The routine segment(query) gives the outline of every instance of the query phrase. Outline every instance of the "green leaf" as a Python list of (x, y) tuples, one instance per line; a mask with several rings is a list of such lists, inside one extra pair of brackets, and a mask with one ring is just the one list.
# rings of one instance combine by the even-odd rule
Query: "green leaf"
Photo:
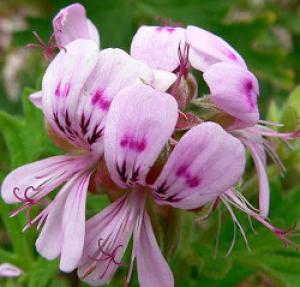
[(300, 86), (296, 87), (298, 88), (295, 88), (288, 98), (286, 105), (292, 107), (296, 110), (298, 115), (300, 115)]
[(33, 268), (31, 273), (29, 275), (29, 287), (46, 287), (47, 285), (53, 278), (58, 272), (59, 270), (58, 266), (59, 262), (58, 260), (52, 261), (48, 261), (44, 258), (40, 258), (35, 264)]
[(293, 131), (297, 130), (297, 125), (298, 127), (297, 120), (297, 110), (292, 106), (286, 106), (282, 113), (281, 122), (284, 125), (281, 129), (280, 127), (280, 131), (285, 132)]
[(21, 165), (35, 160), (40, 156), (42, 152), (50, 152), (54, 150), (53, 146), (46, 135), (43, 116), (41, 111), (32, 105), (28, 98), (28, 97), (34, 91), (28, 88), (24, 90), (23, 97), (24, 118), (12, 116), (0, 110), (0, 129), (3, 134), (10, 154), (11, 168), (15, 168)]

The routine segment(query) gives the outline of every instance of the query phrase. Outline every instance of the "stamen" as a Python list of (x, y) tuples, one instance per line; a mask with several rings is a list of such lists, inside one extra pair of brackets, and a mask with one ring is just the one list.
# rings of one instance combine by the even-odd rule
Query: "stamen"
[(42, 50), (43, 51), (43, 55), (45, 59), (47, 62), (51, 62), (54, 58), (56, 54), (56, 49), (63, 49), (66, 53), (66, 48), (60, 45), (56, 44), (53, 45), (53, 41), (54, 39), (55, 33), (51, 33), (53, 34), (49, 37), (48, 43), (45, 43), (38, 34), (34, 31), (32, 33), (37, 40), (38, 42), (38, 44), (32, 43), (26, 45), (26, 48), (38, 48)]
[(217, 220), (218, 218), (217, 225), (216, 241), (215, 243), (214, 256), (215, 260), (217, 258), (218, 250), (219, 250), (220, 240), (222, 225), (222, 216), (220, 208), (220, 206), (217, 210), (217, 216), (218, 214)]
[(17, 192), (21, 191), (20, 190), (17, 186), (13, 189), (13, 193), (16, 198), (21, 202), (23, 202), (23, 205), (11, 213), (10, 216), (13, 217), (17, 215), (24, 210), (26, 210), (27, 225), (30, 226), (32, 226), (32, 222), (31, 217), (30, 215), (32, 206), (37, 204), (38, 202), (38, 200), (33, 199), (28, 196), (28, 192), (31, 190), (33, 190), (35, 192), (35, 196), (38, 192), (38, 189), (37, 189), (32, 186), (28, 186), (25, 190), (24, 192), (24, 196), (23, 198), (18, 195)]
[(97, 261), (98, 262), (107, 261), (108, 259), (108, 262), (105, 269), (99, 278), (102, 279), (105, 275), (111, 263), (112, 263), (118, 266), (124, 266), (126, 265), (121, 262), (116, 261), (117, 252), (118, 250), (123, 247), (123, 245), (119, 245), (115, 247), (112, 251), (112, 252), (104, 250), (104, 246), (105, 242), (101, 244), (102, 239), (101, 237), (98, 241), (98, 256), (88, 256), (89, 259), (93, 262), (89, 268), (84, 272), (83, 279), (85, 278), (92, 273), (93, 273), (96, 268)]
[[(291, 227), (287, 229), (280, 229), (275, 227), (259, 214), (254, 211), (243, 204), (243, 203), (236, 195), (237, 191), (227, 191), (224, 196), (222, 194), (222, 199), (225, 205), (229, 207), (229, 203), (231, 204), (240, 210), (244, 212), (258, 221), (271, 231), (272, 231), (274, 235), (278, 237), (283, 243), (286, 246), (292, 246), (296, 249), (300, 248), (299, 247), (298, 244), (289, 239), (288, 237), (300, 236), (300, 234), (294, 232), (294, 231), (297, 226), (295, 223), (292, 227)], [(240, 196), (242, 196), (241, 193)]]
[(190, 46), (189, 44), (185, 44), (182, 52), (181, 47), (181, 43), (179, 43), (178, 49), (179, 65), (179, 69), (176, 81), (175, 82), (173, 85), (171, 92), (171, 96), (172, 94), (174, 96), (176, 100), (178, 100), (176, 97), (182, 77), (186, 77), (188, 73), (189, 53)]
[[(230, 205), (224, 200), (223, 195), (221, 198), (228, 211), (232, 218), (234, 224), (234, 228), (236, 228), (236, 224), (237, 225), (239, 229), (244, 240), (246, 246), (249, 251), (251, 251), (250, 247), (249, 246), (247, 238), (245, 232), (242, 227), (242, 226), (236, 217)], [(234, 246), (235, 242), (235, 233), (234, 236), (234, 241), (231, 245), (230, 248), (227, 253), (226, 256), (228, 256), (231, 252)], [(235, 232), (236, 234), (236, 231)]]

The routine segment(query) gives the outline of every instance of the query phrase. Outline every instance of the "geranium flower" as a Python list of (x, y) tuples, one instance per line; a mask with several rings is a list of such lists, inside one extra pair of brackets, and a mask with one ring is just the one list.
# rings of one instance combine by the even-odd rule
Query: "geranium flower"
[[(263, 125), (270, 124), (260, 119), (257, 101), (259, 94), (259, 85), (255, 76), (249, 71), (243, 58), (226, 42), (221, 38), (203, 29), (193, 26), (187, 26), (187, 28), (166, 26), (142, 26), (134, 36), (131, 46), (131, 55), (152, 67), (177, 73), (178, 79), (191, 76), (191, 67), (203, 73), (203, 79), (207, 84), (210, 91), (209, 95), (203, 98), (199, 98), (192, 103), (198, 107), (208, 111), (208, 115), (204, 114), (204, 118), (218, 122), (241, 141), (249, 150), (254, 161), (259, 179), (259, 207), (262, 220), (268, 216), (270, 199), (268, 178), (266, 170), (266, 152), (270, 155), (281, 168), (282, 164), (270, 139), (275, 138), (289, 140), (300, 136), (299, 132), (279, 133)], [(181, 112), (187, 122), (186, 127), (195, 124), (190, 119), (198, 116), (201, 121), (201, 112), (192, 114)], [(177, 88), (173, 94), (179, 103), (182, 96)], [(189, 97), (189, 103), (196, 97)], [(231, 195), (237, 192), (233, 191)]]
[[(41, 106), (47, 122), (49, 133), (56, 143), (70, 151), (67, 155), (56, 156), (19, 167), (8, 175), (2, 183), (2, 196), (5, 202), (10, 203), (22, 202), (23, 206), (13, 213), (14, 216), (23, 210), (27, 210), (28, 220), (27, 227), (36, 222), (40, 225), (46, 222), (36, 243), (38, 251), (49, 260), (61, 255), (60, 268), (64, 271), (71, 271), (76, 268), (82, 252), (85, 230), (85, 203), (89, 182), (103, 151), (103, 136), (107, 113), (113, 99), (120, 91), (128, 86), (139, 83), (155, 84), (155, 77), (151, 69), (135, 60), (120, 49), (107, 49), (99, 52), (97, 45), (91, 40), (77, 39), (66, 46), (66, 51), (62, 50), (49, 65), (43, 79), (42, 88), (42, 102)], [(29, 217), (30, 208), (39, 203), (52, 191), (63, 185), (63, 186), (52, 202), (32, 221)]]
[[(163, 168), (157, 162), (158, 158), (174, 131), (178, 114), (178, 107), (174, 98), (169, 94), (156, 91), (152, 88), (143, 84), (138, 84), (122, 90), (115, 98), (108, 113), (103, 142), (105, 161), (111, 178), (119, 188), (119, 195), (125, 194), (105, 209), (87, 221), (85, 245), (83, 256), (79, 268), (79, 276), (92, 285), (101, 285), (110, 281), (118, 266), (123, 265), (121, 261), (130, 238), (133, 233), (133, 247), (132, 256), (127, 283), (129, 282), (134, 260), (136, 257), (139, 281), (141, 286), (174, 286), (173, 276), (157, 245), (145, 203), (146, 197), (160, 205), (167, 205), (184, 209), (192, 209), (197, 208), (215, 199), (238, 181), (243, 172), (245, 163), (245, 157), (243, 145), (236, 139), (225, 131), (217, 124), (209, 122), (200, 124), (186, 133), (176, 145)], [(153, 173), (157, 169), (161, 170), (160, 175), (153, 178)]]

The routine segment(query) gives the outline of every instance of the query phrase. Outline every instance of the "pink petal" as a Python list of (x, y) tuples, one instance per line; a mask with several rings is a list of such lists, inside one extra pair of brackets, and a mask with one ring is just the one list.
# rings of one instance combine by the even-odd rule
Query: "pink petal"
[(46, 118), (54, 129), (60, 134), (66, 138), (72, 143), (78, 146), (86, 147), (87, 143), (83, 142), (77, 130), (78, 118), (77, 111), (79, 99), (83, 96), (82, 90), (87, 79), (97, 63), (98, 52), (98, 48), (93, 41), (80, 39), (73, 42), (66, 46), (66, 52), (62, 49), (48, 67), (43, 79), (42, 85), (43, 101), (43, 108)]
[(46, 221), (38, 238), (36, 242), (36, 248), (39, 253), (48, 260), (52, 260), (59, 256), (61, 252), (61, 247), (63, 243), (62, 220), (64, 212), (64, 208), (67, 196), (69, 191), (70, 185), (68, 182), (60, 191), (59, 193), (47, 208), (46, 213), (47, 211), (47, 216)]
[(113, 180), (120, 186), (124, 187), (139, 182), (143, 182), (150, 168), (157, 158), (163, 147), (173, 132), (177, 119), (177, 104), (173, 97), (168, 94), (157, 91), (146, 85), (140, 84), (121, 90), (114, 100), (109, 111), (104, 136), (104, 153), (108, 169)]
[(169, 72), (160, 70), (153, 70), (154, 77), (153, 84), (152, 83), (153, 88), (159, 91), (163, 92), (167, 91), (172, 84), (176, 81), (177, 77), (174, 73)]
[[(47, 101), (47, 105), (44, 109), (48, 120), (55, 129), (75, 146), (94, 150), (100, 152), (99, 144), (101, 144), (107, 112), (114, 97), (118, 93), (120, 89), (136, 83), (145, 82), (152, 85), (153, 78), (153, 74), (150, 68), (134, 59), (120, 49), (108, 49), (102, 50), (99, 54), (93, 49), (94, 45), (91, 41), (82, 40), (78, 40), (67, 46), (67, 53), (56, 57), (50, 65), (44, 78), (43, 84), (43, 101)], [(68, 67), (61, 70), (61, 66)], [(48, 88), (47, 95), (44, 92)], [(83, 47), (87, 43), (87, 48)], [(83, 69), (80, 65), (84, 65)]]
[(47, 208), (47, 217), (46, 222), (38, 239), (36, 245), (38, 252), (49, 260), (53, 259), (61, 255), (60, 265), (60, 269), (65, 272), (70, 272), (77, 267), (82, 254), (84, 241), (85, 229), (85, 213), (86, 195), (90, 177), (90, 173), (85, 173), (81, 175), (73, 177), (60, 191), (51, 204)]
[[(83, 256), (78, 271), (79, 277), (86, 282), (93, 286), (98, 286), (109, 282), (119, 266), (136, 223), (139, 211), (143, 213), (145, 196), (141, 191), (128, 193), (110, 205), (94, 217), (87, 221), (86, 228), (86, 235)], [(111, 257), (108, 256), (110, 253)]]
[(89, 156), (74, 156), (66, 155), (64, 156), (57, 156), (42, 160), (19, 167), (6, 176), (2, 184), (1, 191), (3, 200), (7, 203), (18, 203), (27, 196), (31, 198), (40, 199), (70, 178), (75, 174), (87, 168), (93, 163)]
[(154, 196), (159, 204), (166, 204), (185, 209), (194, 209), (210, 201), (215, 199), (223, 192), (234, 185), (239, 179), (244, 171), (245, 163), (245, 153), (244, 148), (240, 141), (225, 131), (217, 124), (210, 122), (205, 122), (193, 128), (183, 136), (171, 154), (160, 175), (154, 185), (156, 189)]
[(249, 149), (255, 165), (258, 176), (259, 184), (259, 207), (261, 216), (265, 218), (267, 218), (269, 212), (270, 202), (270, 192), (269, 181), (266, 169), (266, 158), (264, 150), (263, 145), (260, 143), (251, 142), (250, 140), (243, 140), (243, 141)]
[(22, 270), (15, 266), (9, 263), (4, 263), (0, 264), (0, 277), (18, 277), (23, 274)]
[(208, 68), (213, 64), (220, 62), (230, 62), (239, 66), (246, 69), (246, 65), (242, 57), (227, 43), (221, 38), (203, 29), (199, 28), (195, 26), (188, 26), (186, 30), (186, 40), (190, 47), (189, 59), (191, 64), (194, 68), (204, 72)]
[(138, 275), (139, 283), (141, 287), (170, 287), (174, 286), (174, 280), (173, 275), (171, 271), (158, 246), (151, 224), (150, 219), (147, 213), (145, 211), (142, 223), (140, 229), (140, 235), (136, 243), (136, 252)]
[(29, 99), (34, 105), (35, 106), (40, 109), (42, 109), (42, 93), (43, 92), (39, 91), (37, 92), (36, 92), (30, 95), (29, 98)]
[[(86, 126), (83, 137), (91, 144), (100, 141), (102, 138), (102, 132), (100, 137), (97, 140), (95, 136), (95, 131), (102, 131), (104, 130), (106, 120), (106, 116), (112, 101), (115, 96), (121, 89), (134, 84), (144, 82), (151, 84), (153, 80), (153, 74), (149, 67), (144, 64), (139, 62), (131, 57), (125, 52), (119, 49), (105, 49), (99, 53), (95, 68), (87, 80), (82, 91), (82, 97), (80, 97), (77, 110), (77, 114), (78, 132), (82, 132), (84, 126)], [(83, 117), (85, 120), (86, 125), (82, 125)]]
[(83, 39), (90, 39), (94, 41), (99, 47), (99, 36), (97, 31), (95, 27), (86, 16), (85, 8), (80, 4), (76, 3), (66, 7), (60, 10), (53, 20), (53, 26), (56, 40), (58, 44), (64, 46), (75, 40), (80, 38)]
[(131, 46), (131, 55), (135, 58), (149, 65), (151, 68), (164, 70), (169, 71), (174, 71), (179, 65), (178, 49), (181, 42), (182, 46), (185, 42), (185, 29), (181, 28), (165, 26), (158, 27), (154, 26), (142, 26), (138, 30), (133, 39)]
[(88, 18), (87, 23), (88, 27), (89, 39), (93, 40), (99, 47), (100, 45), (100, 36), (98, 32), (97, 28)]
[(90, 178), (90, 174), (84, 174), (76, 179), (72, 185), (72, 189), (70, 191), (66, 200), (62, 221), (63, 243), (61, 249), (61, 256), (60, 269), (65, 272), (70, 272), (76, 268), (78, 264), (82, 254), (84, 242), (85, 230), (85, 213), (86, 199), (89, 182)]
[(259, 113), (257, 105), (257, 98), (259, 94), (259, 86), (257, 80), (253, 74), (246, 70), (236, 65), (229, 63), (220, 63), (213, 65), (207, 69), (203, 76), (210, 89), (211, 94), (210, 98), (219, 108), (236, 118), (239, 122), (239, 127), (235, 126), (235, 128), (240, 128), (255, 125), (259, 119)]

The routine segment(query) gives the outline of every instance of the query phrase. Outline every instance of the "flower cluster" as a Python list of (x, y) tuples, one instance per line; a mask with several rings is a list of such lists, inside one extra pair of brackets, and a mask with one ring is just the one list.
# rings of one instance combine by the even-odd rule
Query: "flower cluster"
[[(154, 206), (158, 208), (178, 208), (192, 212), (208, 204), (212, 211), (219, 202), (224, 202), (231, 213), (231, 206), (235, 206), (263, 224), (285, 242), (290, 243), (283, 231), (272, 226), (267, 219), (269, 208), (269, 187), (266, 169), (267, 152), (281, 165), (271, 139), (276, 138), (287, 140), (298, 137), (298, 132), (279, 133), (267, 127), (268, 123), (260, 120), (257, 103), (259, 88), (257, 79), (248, 69), (244, 60), (232, 47), (219, 37), (198, 27), (142, 26), (133, 38), (130, 54), (116, 48), (100, 49), (100, 38), (96, 28), (86, 16), (84, 7), (79, 4), (74, 4), (61, 10), (53, 21), (55, 45), (41, 43), (45, 58), (51, 61), (43, 77), (42, 90), (29, 97), (35, 106), (43, 111), (49, 135), (57, 145), (68, 152), (64, 155), (55, 156), (22, 166), (11, 172), (2, 183), (2, 197), (6, 203), (23, 203), (12, 215), (25, 211), (28, 219), (25, 229), (36, 223), (42, 230), (36, 242), (37, 251), (48, 260), (60, 257), (60, 270), (67, 272), (77, 269), (80, 278), (92, 285), (102, 285), (110, 281), (119, 266), (124, 266), (122, 259), (131, 238), (133, 243), (126, 284), (128, 284), (136, 261), (139, 281), (142, 287), (154, 286), (169, 287), (174, 286), (173, 275), (159, 248), (151, 223), (150, 209)], [(235, 187), (240, 183), (246, 164), (245, 147), (249, 150), (254, 161), (259, 179), (259, 210), (254, 209)], [(86, 222), (86, 198), (95, 185), (103, 187), (112, 203)], [(45, 203), (45, 198), (59, 187), (57, 194), (35, 218), (30, 219), (30, 209), (34, 206)], [(191, 73), (196, 70), (200, 72), (209, 89), (209, 95), (198, 97), (197, 78)]]

